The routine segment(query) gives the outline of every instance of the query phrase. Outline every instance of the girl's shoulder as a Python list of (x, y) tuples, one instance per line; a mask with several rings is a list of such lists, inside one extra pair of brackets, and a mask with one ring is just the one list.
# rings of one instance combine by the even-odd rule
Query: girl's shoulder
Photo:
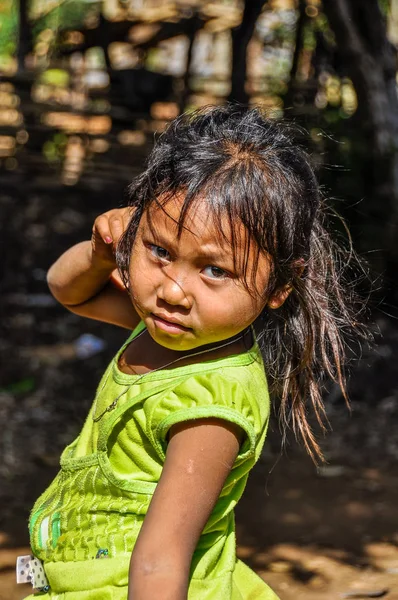
[(270, 403), (266, 379), (260, 354), (257, 348), (245, 353), (205, 363), (201, 363), (182, 368), (183, 374), (172, 382), (167, 390), (152, 395), (144, 404), (148, 434), (163, 455), (166, 449), (168, 434), (172, 426), (184, 422), (208, 418), (224, 420), (238, 425), (245, 433), (245, 449), (241, 457), (245, 454), (254, 454), (259, 442), (263, 437), (268, 423), (270, 412)]

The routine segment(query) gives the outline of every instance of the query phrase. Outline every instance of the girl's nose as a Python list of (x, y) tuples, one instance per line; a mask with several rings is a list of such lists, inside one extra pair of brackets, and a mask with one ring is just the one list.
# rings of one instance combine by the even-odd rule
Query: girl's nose
[(170, 305), (176, 306), (180, 306), (187, 309), (192, 306), (192, 298), (187, 289), (187, 281), (183, 281), (172, 274), (167, 274), (165, 272), (162, 282), (157, 291), (158, 298)]

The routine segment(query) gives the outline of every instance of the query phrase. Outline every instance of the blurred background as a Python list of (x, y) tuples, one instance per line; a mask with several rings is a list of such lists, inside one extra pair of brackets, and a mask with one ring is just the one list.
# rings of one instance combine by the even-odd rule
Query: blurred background
[(0, 0), (0, 186), (1, 268), (0, 501), (0, 600), (19, 600), (29, 594), (28, 587), (14, 585), (15, 555), (28, 553), (27, 516), (34, 500), (56, 473), (60, 452), (79, 432), (106, 363), (126, 337), (126, 332), (69, 314), (52, 299), (45, 284), (46, 271), (53, 260), (70, 245), (89, 236), (95, 215), (123, 203), (126, 185), (140, 170), (157, 134), (180, 112), (229, 100), (263, 106), (272, 118), (283, 118), (303, 126), (303, 142), (311, 152), (325, 196), (349, 224), (355, 247), (368, 262), (374, 289), (370, 308), (376, 345), (362, 348), (360, 361), (353, 362), (349, 390), (352, 406), (350, 414), (339, 391), (331, 385), (324, 394), (332, 430), (321, 442), (328, 462), (317, 469), (291, 438), (282, 453), (279, 427), (274, 422), (263, 454), (237, 512), (238, 554), (274, 588), (283, 600), (385, 597), (398, 600), (398, 429), (397, 323), (398, 225), (398, 110), (397, 87), (398, 0), (178, 0)]

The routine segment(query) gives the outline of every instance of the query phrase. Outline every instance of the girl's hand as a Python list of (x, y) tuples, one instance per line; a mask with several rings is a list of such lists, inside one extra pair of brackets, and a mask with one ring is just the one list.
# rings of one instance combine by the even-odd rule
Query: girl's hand
[(115, 253), (118, 242), (128, 225), (133, 213), (131, 207), (125, 207), (127, 208), (113, 209), (102, 214), (96, 218), (93, 226), (91, 239), (92, 253), (93, 260), (98, 264), (110, 267), (116, 269)]
[(128, 208), (110, 210), (96, 218), (93, 228), (91, 240), (84, 241), (70, 248), (53, 264), (49, 270), (47, 279), (51, 292), (58, 301), (71, 311), (82, 316), (114, 324), (129, 329), (134, 329), (139, 322), (140, 318), (133, 306), (128, 293), (121, 280), (116, 268), (115, 251), (118, 241), (126, 229), (134, 209)]

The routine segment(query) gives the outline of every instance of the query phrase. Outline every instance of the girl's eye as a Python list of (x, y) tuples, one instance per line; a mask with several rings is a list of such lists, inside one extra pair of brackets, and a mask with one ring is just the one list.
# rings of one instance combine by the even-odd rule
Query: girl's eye
[(203, 269), (204, 274), (208, 277), (214, 279), (224, 279), (228, 277), (228, 273), (224, 270), (218, 267), (214, 266), (208, 266)]
[(155, 258), (162, 260), (169, 260), (170, 258), (169, 252), (165, 249), (159, 246), (150, 243), (149, 247), (151, 252)]

